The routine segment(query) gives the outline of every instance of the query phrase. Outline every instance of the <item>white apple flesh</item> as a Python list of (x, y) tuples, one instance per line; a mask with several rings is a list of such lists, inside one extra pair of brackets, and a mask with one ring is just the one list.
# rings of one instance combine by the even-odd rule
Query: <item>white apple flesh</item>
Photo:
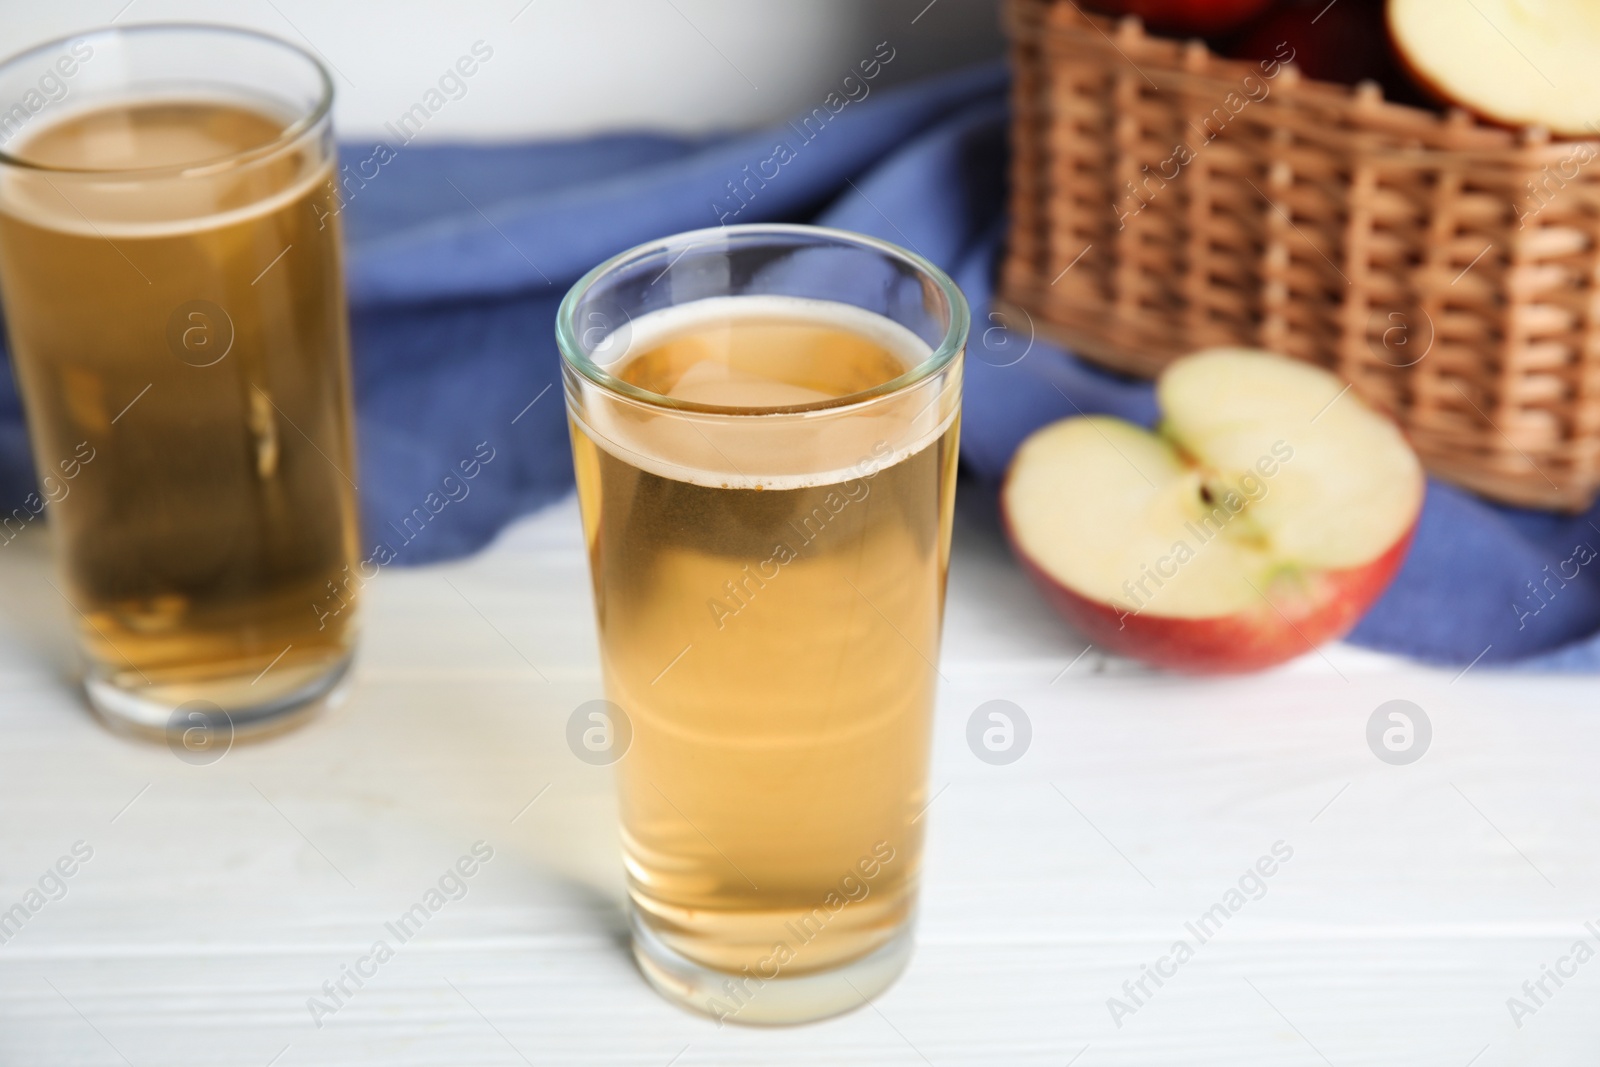
[(1593, 0), (1475, 0), (1465, 5), (1435, 0), (1389, 0), (1387, 15), (1392, 39), (1414, 78), (1429, 92), (1496, 123), (1514, 126), (1537, 125), (1564, 136), (1594, 137), (1600, 114), (1600, 82), (1593, 71), (1600, 53), (1600, 4)]
[(1105, 415), (1068, 418), (1037, 431), (1018, 449), (1001, 494), (1007, 533), (1020, 559), (1060, 613), (1100, 647), (1172, 669), (1198, 673), (1238, 672), (1283, 662), (1347, 632), (1385, 589), (1404, 558), (1420, 512), (1425, 484), (1419, 461), (1397, 428), (1326, 371), (1264, 352), (1218, 348), (1173, 362), (1156, 385), (1163, 421), (1156, 433)]

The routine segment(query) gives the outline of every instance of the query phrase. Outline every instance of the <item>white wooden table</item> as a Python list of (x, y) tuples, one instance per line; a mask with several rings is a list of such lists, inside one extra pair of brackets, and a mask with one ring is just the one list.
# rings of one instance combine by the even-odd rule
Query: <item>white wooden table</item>
[[(1600, 687), (1590, 678), (1429, 671), (1343, 647), (1255, 678), (1205, 682), (1150, 674), (1090, 654), (1041, 604), (986, 530), (961, 527), (952, 574), (919, 948), (908, 973), (872, 1007), (801, 1029), (722, 1028), (663, 1003), (640, 980), (626, 951), (609, 771), (579, 763), (562, 740), (567, 714), (599, 693), (592, 616), (575, 508), (570, 500), (515, 526), (490, 550), (456, 565), (386, 573), (373, 584), (357, 681), (346, 705), (305, 730), (197, 766), (97, 727), (68, 683), (65, 608), (47, 584), (46, 542), (34, 535), (0, 550), (0, 911), (20, 900), (79, 841), (94, 853), (0, 950), (0, 1066), (379, 1064), (703, 1064), (1378, 1065), (1594, 1065), (1600, 1048), (1600, 961), (1586, 961), (1516, 1026), (1506, 1003), (1558, 962), (1600, 917)], [(467, 887), (318, 1027), (307, 1005), (479, 839), (495, 850)], [(1107, 1002), (1157, 960), (1279, 840), (1294, 854), (1226, 924), (1116, 1026)], [(966, 748), (965, 721), (977, 704), (1001, 697), (1024, 707), (1034, 727), (1031, 750), (1010, 766), (987, 766)], [(1434, 724), (1430, 751), (1410, 767), (1381, 763), (1364, 739), (1372, 710), (1394, 697), (1416, 701)]]

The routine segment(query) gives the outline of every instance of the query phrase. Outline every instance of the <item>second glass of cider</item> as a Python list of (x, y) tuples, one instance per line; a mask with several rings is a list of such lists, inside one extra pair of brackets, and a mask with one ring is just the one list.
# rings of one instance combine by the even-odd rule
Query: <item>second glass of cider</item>
[(356, 633), (351, 579), (358, 533), (346, 315), (328, 75), (310, 54), (271, 37), (218, 26), (150, 25), (107, 29), (37, 47), (0, 65), (0, 101), (25, 100), (29, 106), (0, 114), (0, 276), (13, 366), (24, 402), (40, 490), (0, 522), (5, 542), (47, 518), (61, 566), (58, 586), (79, 634), (90, 702), (110, 724), (166, 738), (184, 758), (206, 761), (239, 732), (278, 730), (315, 710), (346, 674)]

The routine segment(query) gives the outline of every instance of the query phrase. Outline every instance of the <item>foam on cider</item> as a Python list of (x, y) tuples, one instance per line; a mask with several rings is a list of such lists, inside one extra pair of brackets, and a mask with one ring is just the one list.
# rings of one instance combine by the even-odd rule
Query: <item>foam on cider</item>
[(0, 173), (0, 210), (33, 225), (61, 232), (97, 237), (144, 238), (174, 236), (222, 227), (266, 216), (302, 198), (332, 178), (332, 164), (289, 144), (243, 164), (230, 163), (237, 155), (271, 147), (291, 122), (263, 102), (149, 97), (116, 104), (63, 110), (31, 129), (11, 151), (18, 158), (52, 170), (7, 169)]
[[(899, 377), (930, 357), (931, 347), (905, 326), (854, 305), (791, 296), (753, 295), (715, 297), (663, 309), (638, 317), (611, 338), (623, 351), (607, 369), (617, 378), (658, 395), (719, 409), (704, 413), (601, 400), (571, 413), (596, 443), (619, 458), (659, 476), (712, 487), (784, 490), (831, 484), (859, 476), (863, 463), (880, 470), (922, 450), (942, 434), (956, 413), (932, 402), (939, 394), (932, 380), (863, 404), (846, 418), (838, 413), (858, 406), (849, 397)], [(807, 411), (792, 410), (805, 405), (827, 405)]]

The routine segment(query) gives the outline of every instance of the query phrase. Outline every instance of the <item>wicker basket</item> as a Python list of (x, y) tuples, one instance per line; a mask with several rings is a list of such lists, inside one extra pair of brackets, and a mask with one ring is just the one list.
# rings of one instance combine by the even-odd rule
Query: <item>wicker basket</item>
[(1220, 58), (1202, 45), (1146, 36), (1134, 18), (1115, 22), (1083, 14), (1071, 0), (1008, 0), (1015, 75), (1012, 229), (1000, 296), (1029, 313), (1040, 333), (1116, 370), (1151, 376), (1172, 358), (1212, 344), (1253, 344), (1330, 368), (1400, 421), (1431, 472), (1500, 501), (1567, 510), (1586, 508), (1600, 483), (1600, 144), (1550, 141), (1538, 131), (1511, 131), (1384, 101), (1375, 85), (1351, 88), (1302, 79), (1292, 65)]

